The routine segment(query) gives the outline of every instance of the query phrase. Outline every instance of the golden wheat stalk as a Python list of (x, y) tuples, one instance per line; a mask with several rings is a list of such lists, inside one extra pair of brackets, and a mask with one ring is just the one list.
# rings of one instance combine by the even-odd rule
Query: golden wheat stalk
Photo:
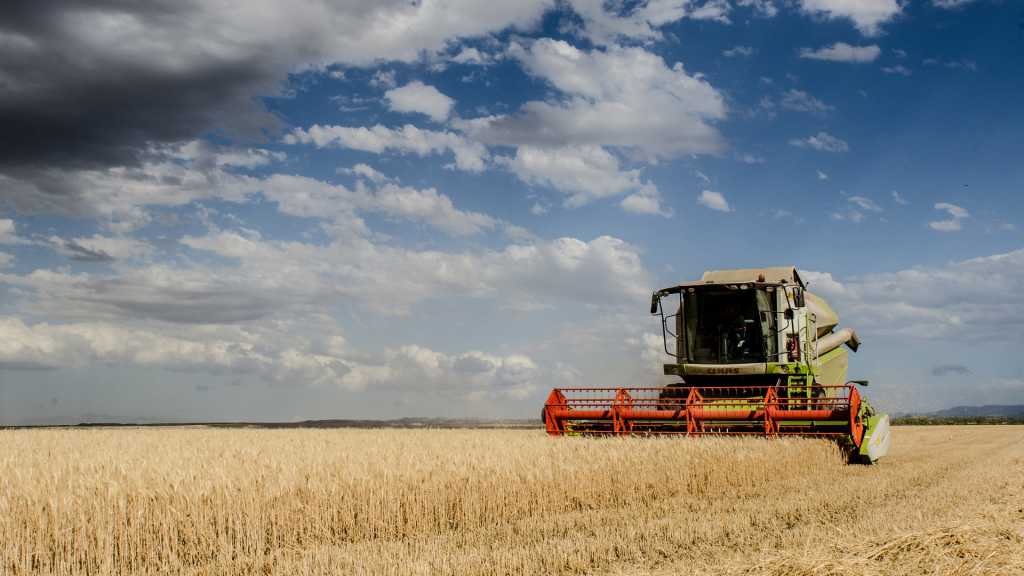
[[(970, 486), (973, 494), (991, 496), (995, 488), (982, 482), (1009, 478), (1007, 470), (982, 459), (971, 475), (955, 476), (949, 462), (974, 458), (968, 450), (928, 450), (928, 434), (943, 434), (943, 429), (901, 432), (903, 446), (920, 436), (923, 451), (879, 468), (847, 467), (835, 447), (826, 441), (740, 439), (548, 438), (538, 431), (470, 430), (239, 430), (185, 429), (0, 430), (0, 574), (248, 574), (259, 572), (290, 574), (576, 574), (685, 565), (688, 572), (740, 571), (755, 568), (772, 573), (824, 573), (836, 566), (878, 568), (892, 565), (892, 558), (951, 548), (947, 536), (915, 544), (904, 535), (927, 528), (951, 495)], [(977, 429), (968, 432), (993, 441), (1020, 470), (1020, 435), (1009, 429)], [(978, 534), (1011, 550), (1022, 541), (992, 539), (987, 523), (976, 531), (950, 534)], [(885, 518), (887, 509), (908, 510), (907, 518)], [(875, 537), (877, 550), (854, 553)], [(1013, 519), (1002, 514), (999, 526), (1012, 526)], [(990, 557), (978, 566), (999, 567)], [(897, 499), (917, 499), (911, 509)], [(944, 482), (930, 479), (941, 470)], [(914, 459), (924, 452), (935, 459)]]

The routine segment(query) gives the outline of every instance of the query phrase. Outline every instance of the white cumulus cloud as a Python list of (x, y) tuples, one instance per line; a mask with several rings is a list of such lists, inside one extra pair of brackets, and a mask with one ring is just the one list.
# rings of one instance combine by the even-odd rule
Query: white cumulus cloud
[(899, 65), (885, 67), (881, 68), (884, 73), (892, 75), (901, 75), (907, 77), (912, 76), (912, 71), (905, 66), (897, 64)]
[(963, 7), (976, 1), (977, 0), (932, 0), (932, 4), (937, 7), (945, 9), (954, 9)]
[(792, 146), (804, 148), (809, 148), (820, 151), (836, 153), (849, 151), (849, 145), (843, 140), (827, 133), (823, 131), (803, 139), (793, 139), (789, 142)]
[(962, 230), (962, 220), (969, 218), (970, 214), (967, 210), (957, 205), (945, 202), (941, 202), (934, 205), (935, 210), (945, 211), (950, 217), (942, 220), (933, 221), (929, 222), (929, 227), (934, 230), (942, 232), (954, 232)]
[(599, 146), (568, 146), (552, 148), (523, 145), (518, 147), (514, 158), (502, 158), (502, 163), (521, 180), (532, 185), (548, 186), (569, 195), (564, 203), (569, 207), (578, 207), (600, 198), (618, 195), (647, 186), (654, 187), (642, 181), (640, 170), (621, 170), (618, 157)]
[(480, 143), (471, 141), (459, 134), (448, 131), (437, 131), (421, 129), (409, 124), (399, 128), (389, 128), (378, 124), (371, 127), (325, 126), (315, 124), (307, 129), (297, 128), (283, 138), (286, 144), (312, 144), (319, 148), (332, 147), (348, 148), (379, 154), (389, 151), (424, 156), (449, 152), (453, 153), (456, 167), (461, 170), (479, 172), (483, 170), (489, 155), (485, 147)]
[(442, 93), (432, 86), (426, 85), (418, 81), (414, 81), (401, 87), (392, 89), (385, 92), (385, 97), (391, 110), (399, 112), (412, 113), (421, 113), (426, 115), (436, 122), (443, 122), (448, 118), (455, 103), (453, 99)]
[(659, 29), (663, 26), (687, 18), (691, 19), (716, 21), (725, 24), (729, 23), (729, 14), (731, 7), (727, 0), (642, 0), (626, 8), (623, 4), (610, 4), (601, 0), (570, 0), (568, 3), (581, 19), (583, 23), (581, 34), (592, 42), (601, 45), (612, 44), (622, 38), (637, 40), (656, 40), (663, 37)]
[(362, 212), (382, 214), (393, 219), (425, 223), (438, 230), (454, 236), (468, 236), (492, 230), (498, 226), (497, 220), (485, 214), (457, 209), (449, 197), (432, 188), (418, 189), (380, 180), (371, 187), (359, 182), (354, 190), (302, 176), (276, 174), (261, 181), (258, 187), (268, 199), (277, 203), (281, 213), (310, 218), (331, 219), (350, 228), (360, 229), (361, 223), (355, 213)]
[(751, 46), (738, 45), (725, 50), (721, 53), (727, 57), (748, 57), (754, 54), (755, 50)]
[(871, 199), (863, 196), (856, 195), (848, 198), (848, 201), (863, 210), (877, 212), (883, 211), (882, 207), (878, 203)]
[(717, 211), (726, 212), (732, 212), (733, 210), (723, 194), (719, 192), (708, 190), (703, 190), (696, 200), (698, 204)]
[(603, 50), (581, 50), (564, 41), (540, 39), (527, 48), (515, 44), (508, 52), (521, 62), (527, 73), (546, 81), (561, 93), (561, 99), (526, 102), (517, 113), (455, 122), (457, 126), (479, 141), (493, 145), (558, 147), (563, 146), (612, 146), (627, 150), (634, 156), (645, 159), (670, 158), (685, 154), (719, 152), (724, 146), (724, 140), (712, 123), (725, 118), (727, 112), (723, 96), (701, 76), (688, 74), (680, 62), (669, 67), (662, 58), (639, 47), (610, 46)]
[(757, 15), (767, 18), (773, 18), (779, 12), (774, 0), (737, 0), (737, 6), (746, 7), (753, 9)]
[(882, 50), (876, 45), (856, 46), (841, 42), (837, 42), (831, 46), (816, 49), (804, 48), (800, 50), (800, 58), (837, 62), (863, 63), (872, 62), (880, 56)]
[(661, 194), (653, 184), (645, 184), (640, 190), (624, 198), (620, 203), (620, 207), (625, 211), (640, 214), (658, 214), (667, 217), (672, 216), (673, 212), (671, 208), (663, 207)]
[(539, 368), (531, 358), (523, 354), (497, 355), (475, 350), (453, 355), (443, 354), (418, 345), (403, 345), (376, 358), (350, 350), (343, 336), (336, 332), (324, 334), (325, 346), (313, 347), (303, 338), (262, 327), (237, 330), (198, 330), (187, 328), (157, 331), (103, 322), (40, 323), (30, 324), (16, 317), (0, 317), (0, 368), (78, 368), (97, 363), (183, 370), (198, 370), (213, 374), (232, 373), (250, 373), (281, 384), (315, 386), (329, 385), (358, 392), (372, 386), (398, 388), (406, 392), (424, 391), (445, 397), (486, 396), (521, 398), (536, 390)]
[(364, 163), (358, 163), (349, 168), (340, 168), (335, 171), (340, 174), (347, 174), (366, 179), (376, 184), (380, 184), (394, 180), (387, 175)]
[(826, 297), (859, 332), (894, 334), (924, 339), (954, 338), (958, 341), (1018, 338), (1024, 335), (1024, 249), (1011, 252), (951, 262), (936, 266), (920, 266), (887, 273), (863, 274), (841, 281), (826, 273), (801, 271), (801, 276), (811, 283), (812, 289)]
[(784, 108), (790, 110), (815, 114), (825, 114), (834, 108), (815, 97), (804, 91), (795, 89), (791, 89), (784, 93), (780, 101), (780, 105)]
[(814, 15), (818, 15), (831, 19), (849, 19), (861, 33), (867, 36), (879, 35), (881, 26), (897, 17), (901, 12), (901, 4), (896, 0), (800, 0), (801, 7), (804, 12)]
[(0, 244), (11, 244), (18, 243), (19, 239), (16, 232), (16, 222), (12, 219), (0, 219)]

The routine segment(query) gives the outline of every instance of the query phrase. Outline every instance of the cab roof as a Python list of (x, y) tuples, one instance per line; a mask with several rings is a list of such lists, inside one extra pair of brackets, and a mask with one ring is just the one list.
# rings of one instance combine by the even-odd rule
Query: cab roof
[(772, 267), (724, 270), (713, 270), (704, 272), (701, 280), (684, 283), (672, 287), (664, 288), (653, 293), (652, 298), (651, 313), (655, 314), (658, 310), (660, 298), (666, 295), (680, 293), (685, 290), (696, 287), (713, 285), (758, 284), (792, 284), (806, 289), (804, 282), (800, 277), (795, 266), (785, 266), (781, 267)]
[(706, 284), (710, 283), (718, 284), (753, 283), (758, 282), (795, 284), (803, 288), (805, 284), (800, 277), (795, 266), (719, 270), (704, 271), (701, 281), (687, 284)]

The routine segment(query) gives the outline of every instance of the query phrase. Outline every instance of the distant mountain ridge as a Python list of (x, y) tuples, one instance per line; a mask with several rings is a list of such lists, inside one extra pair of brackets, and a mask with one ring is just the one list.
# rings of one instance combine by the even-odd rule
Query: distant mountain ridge
[(955, 407), (923, 414), (924, 416), (946, 418), (1003, 418), (1024, 419), (1024, 405), (983, 405), (981, 406), (959, 406)]
[(913, 413), (894, 413), (892, 423), (902, 425), (928, 425), (943, 424), (947, 425), (968, 424), (1024, 424), (1024, 405), (983, 405), (979, 406), (959, 406), (931, 412)]

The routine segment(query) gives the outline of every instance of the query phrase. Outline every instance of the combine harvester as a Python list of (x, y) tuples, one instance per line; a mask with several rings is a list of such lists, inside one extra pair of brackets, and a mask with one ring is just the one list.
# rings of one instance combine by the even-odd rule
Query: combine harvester
[[(664, 365), (664, 374), (681, 377), (681, 382), (655, 388), (555, 388), (549, 395), (542, 414), (549, 435), (583, 434), (632, 435), (673, 434), (694, 436), (709, 435), (811, 436), (833, 438), (847, 450), (852, 462), (872, 463), (887, 453), (890, 441), (888, 415), (877, 413), (861, 395), (856, 385), (867, 386), (867, 381), (846, 381), (848, 349), (856, 351), (860, 342), (852, 328), (837, 329), (838, 316), (823, 299), (807, 291), (795, 267), (707, 271), (701, 280), (655, 291), (650, 312), (661, 317), (665, 350), (676, 362)], [(666, 316), (666, 306), (676, 312)]]

